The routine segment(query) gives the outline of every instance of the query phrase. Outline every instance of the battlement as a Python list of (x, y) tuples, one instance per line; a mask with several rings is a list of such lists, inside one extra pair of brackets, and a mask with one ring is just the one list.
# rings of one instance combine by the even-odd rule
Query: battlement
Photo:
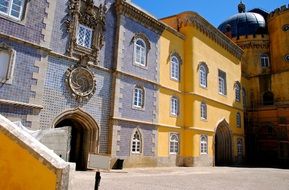
[(281, 14), (281, 13), (285, 12), (289, 10), (289, 3), (288, 5), (284, 5), (279, 8), (277, 8), (268, 15), (268, 19), (270, 19)]
[(245, 41), (252, 40), (269, 40), (269, 36), (266, 34), (259, 34), (253, 35), (253, 34), (251, 35), (246, 35), (232, 38), (233, 41), (240, 41), (247, 40)]

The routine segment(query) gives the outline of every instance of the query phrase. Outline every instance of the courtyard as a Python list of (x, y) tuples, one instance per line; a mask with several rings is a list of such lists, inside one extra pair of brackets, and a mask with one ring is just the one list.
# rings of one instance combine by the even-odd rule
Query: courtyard
[[(103, 171), (101, 173), (101, 180), (99, 189), (102, 190), (189, 190), (193, 189), (204, 190), (285, 190), (289, 190), (289, 170), (270, 168), (251, 168), (229, 167), (169, 167), (167, 168), (139, 168), (119, 170)], [(94, 189), (94, 181), (95, 171), (87, 171), (85, 172), (76, 172), (73, 182), (73, 189), (76, 190), (80, 189), (83, 190), (87, 190)]]

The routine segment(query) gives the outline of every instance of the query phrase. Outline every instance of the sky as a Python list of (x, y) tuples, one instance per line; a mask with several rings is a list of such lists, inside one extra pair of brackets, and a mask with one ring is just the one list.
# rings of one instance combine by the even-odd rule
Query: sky
[[(184, 11), (192, 11), (196, 12), (203, 17), (213, 25), (216, 27), (228, 18), (234, 14), (239, 13), (237, 7), (240, 1), (241, 0), (133, 0), (131, 1), (157, 18), (161, 18), (177, 14)], [(260, 8), (268, 12), (270, 12), (277, 8), (281, 7), (283, 4), (288, 6), (289, 2), (288, 0), (243, 0), (243, 2), (246, 6), (246, 10), (250, 10), (254, 8)]]

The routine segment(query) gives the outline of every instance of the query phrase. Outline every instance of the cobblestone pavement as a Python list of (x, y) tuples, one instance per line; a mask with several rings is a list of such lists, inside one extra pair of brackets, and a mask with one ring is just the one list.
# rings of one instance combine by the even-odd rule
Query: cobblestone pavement
[[(102, 190), (195, 190), (193, 189), (200, 190), (289, 190), (289, 170), (282, 169), (262, 168), (245, 168), (223, 167), (209, 167), (205, 168), (199, 167), (175, 167), (171, 168), (143, 168), (131, 169), (104, 171), (101, 172), (101, 180), (99, 189)], [(73, 190), (87, 190), (94, 189), (94, 179), (95, 171), (87, 171), (85, 172), (76, 172), (73, 182)]]

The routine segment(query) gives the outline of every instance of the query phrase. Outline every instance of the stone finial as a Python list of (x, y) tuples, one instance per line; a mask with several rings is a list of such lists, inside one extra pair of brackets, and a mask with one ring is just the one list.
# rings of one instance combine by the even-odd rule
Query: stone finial
[(245, 4), (243, 4), (242, 0), (241, 0), (238, 6), (238, 12), (240, 13), (244, 13), (246, 11), (246, 7)]

